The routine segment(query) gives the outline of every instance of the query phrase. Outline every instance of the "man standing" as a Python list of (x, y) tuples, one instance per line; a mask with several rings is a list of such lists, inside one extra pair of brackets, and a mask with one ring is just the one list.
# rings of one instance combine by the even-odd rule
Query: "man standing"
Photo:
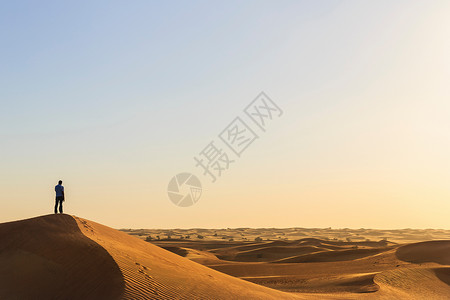
[(54, 212), (56, 215), (58, 206), (59, 204), (59, 212), (62, 213), (63, 213), (62, 203), (64, 202), (64, 187), (62, 186), (62, 182), (61, 180), (57, 183), (59, 184), (55, 186), (56, 197), (55, 202)]

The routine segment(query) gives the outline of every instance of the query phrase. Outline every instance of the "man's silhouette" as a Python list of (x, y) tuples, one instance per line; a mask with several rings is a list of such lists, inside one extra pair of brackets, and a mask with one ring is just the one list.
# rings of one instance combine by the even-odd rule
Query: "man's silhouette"
[(61, 180), (57, 183), (59, 184), (55, 186), (56, 197), (55, 202), (54, 212), (56, 215), (58, 206), (59, 204), (59, 212), (62, 213), (63, 213), (63, 209), (62, 204), (64, 201), (64, 187), (62, 186), (62, 182)]

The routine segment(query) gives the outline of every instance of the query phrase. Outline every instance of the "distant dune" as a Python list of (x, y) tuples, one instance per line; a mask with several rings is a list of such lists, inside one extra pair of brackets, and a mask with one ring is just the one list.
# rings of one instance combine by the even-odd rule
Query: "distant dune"
[[(249, 231), (254, 237), (263, 234), (270, 235), (269, 229), (234, 229), (226, 229), (227, 240), (223, 241), (217, 231), (201, 229), (201, 239), (194, 239), (200, 234), (192, 229), (189, 238), (175, 239), (152, 240), (153, 244), (163, 247), (173, 252), (209, 267), (233, 276), (271, 288), (312, 299), (450, 299), (450, 240), (430, 241), (407, 244), (396, 244), (384, 239), (377, 241), (370, 241), (365, 238), (361, 241), (342, 241), (330, 239), (316, 228), (315, 235), (324, 235), (323, 239), (306, 237), (298, 239), (270, 240), (255, 239), (257, 241), (237, 240)], [(407, 230), (410, 239), (416, 240), (412, 234), (413, 230)], [(282, 229), (272, 229), (284, 237)], [(291, 236), (299, 237), (292, 232)], [(364, 230), (370, 234), (370, 230)], [(397, 230), (396, 235), (401, 234)]]
[(422, 242), (413, 244), (406, 245), (399, 248), (396, 254), (399, 259), (410, 262), (415, 263), (420, 263), (433, 262), (444, 265), (450, 265), (450, 241), (430, 241), (426, 242)]
[[(343, 241), (305, 237), (293, 240), (257, 241), (243, 241), (206, 239), (197, 232), (198, 240), (180, 239), (161, 240), (150, 243), (128, 234), (82, 218), (66, 215), (50, 215), (30, 219), (0, 224), (0, 299), (109, 299), (294, 299), (450, 299), (450, 240), (445, 240), (403, 244), (395, 244), (386, 240), (374, 241)], [(227, 236), (241, 236), (245, 230), (227, 230)], [(207, 230), (201, 230), (202, 234), (207, 234)]]

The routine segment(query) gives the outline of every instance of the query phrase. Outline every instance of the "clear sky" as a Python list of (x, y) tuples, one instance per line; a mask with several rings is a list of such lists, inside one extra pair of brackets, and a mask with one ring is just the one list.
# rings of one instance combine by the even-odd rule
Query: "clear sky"
[[(450, 1), (145, 1), (3, 1), (0, 5), (0, 223), (51, 213), (54, 199), (54, 187), (59, 179), (63, 179), (67, 197), (65, 212), (118, 228), (261, 227), (450, 228)], [(213, 184), (195, 165), (194, 157), (230, 123), (261, 91), (265, 91), (284, 111), (250, 147)], [(192, 172), (202, 181), (203, 193), (198, 203), (188, 208), (177, 207), (168, 199), (167, 186), (171, 177), (180, 172)]]

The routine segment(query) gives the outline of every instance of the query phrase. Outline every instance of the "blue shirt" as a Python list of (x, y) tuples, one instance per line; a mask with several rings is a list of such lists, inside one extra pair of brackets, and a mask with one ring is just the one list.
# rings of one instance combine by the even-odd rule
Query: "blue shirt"
[(64, 187), (61, 185), (59, 184), (55, 186), (56, 197), (57, 196), (63, 196)]

